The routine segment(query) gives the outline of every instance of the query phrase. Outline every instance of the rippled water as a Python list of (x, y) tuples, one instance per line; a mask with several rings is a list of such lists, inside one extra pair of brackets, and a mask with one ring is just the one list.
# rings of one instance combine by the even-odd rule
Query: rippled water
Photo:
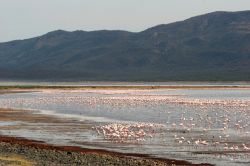
[[(54, 133), (54, 137), (46, 140), (53, 142), (60, 140), (65, 143), (87, 147), (110, 149), (123, 152), (147, 153), (155, 156), (188, 160), (192, 162), (204, 162), (215, 163), (219, 165), (249, 165), (250, 159), (250, 142), (250, 89), (181, 89), (177, 90), (169, 89), (160, 89), (156, 90), (63, 90), (45, 90), (37, 92), (6, 94), (0, 95), (0, 108), (8, 108), (31, 109), (44, 114), (58, 115), (64, 118), (74, 118), (79, 121), (86, 121), (91, 124), (95, 129), (79, 134), (80, 131), (72, 131), (65, 133)], [(141, 140), (125, 140), (119, 141), (107, 137), (105, 139), (102, 133), (98, 135), (96, 127), (117, 124), (119, 125), (138, 124), (140, 123), (153, 124), (153, 127), (143, 129), (147, 135)], [(32, 135), (29, 130), (21, 131), (16, 131), (15, 134), (26, 136)]]

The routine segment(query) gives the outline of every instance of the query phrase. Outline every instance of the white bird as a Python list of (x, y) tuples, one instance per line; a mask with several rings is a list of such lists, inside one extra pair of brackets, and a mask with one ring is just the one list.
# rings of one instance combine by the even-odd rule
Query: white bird
[(242, 145), (244, 150), (250, 150), (249, 146), (248, 148), (244, 143)]
[(205, 141), (200, 141), (200, 144), (205, 145), (209, 145), (209, 143), (204, 140)]
[(200, 141), (201, 140), (196, 140), (195, 143), (197, 145), (199, 145)]

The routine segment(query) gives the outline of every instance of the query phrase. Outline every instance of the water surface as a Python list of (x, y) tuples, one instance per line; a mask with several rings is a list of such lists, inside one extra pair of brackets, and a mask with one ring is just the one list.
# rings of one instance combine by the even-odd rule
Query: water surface
[[(89, 148), (100, 148), (122, 152), (145, 153), (160, 157), (182, 159), (197, 163), (204, 162), (214, 163), (220, 165), (249, 165), (250, 159), (250, 151), (245, 149), (250, 146), (250, 89), (179, 89), (133, 90), (129, 89), (125, 90), (100, 90), (43, 90), (36, 92), (9, 94), (0, 95), (0, 108), (6, 108), (25, 109), (33, 110), (37, 113), (55, 115), (65, 118), (70, 118), (80, 122), (85, 122), (92, 125), (93, 129), (85, 130), (73, 129), (67, 132), (55, 131), (51, 132), (42, 128), (40, 130), (22, 129), (13, 131), (9, 134), (44, 140), (48, 142), (81, 146)], [(143, 129), (147, 135), (141, 140), (135, 140), (133, 139), (120, 141), (104, 137), (102, 133), (98, 134), (98, 127), (114, 124), (124, 125), (139, 124), (147, 124)], [(148, 124), (153, 124), (153, 127), (147, 127)], [(4, 125), (12, 125), (8, 123)]]

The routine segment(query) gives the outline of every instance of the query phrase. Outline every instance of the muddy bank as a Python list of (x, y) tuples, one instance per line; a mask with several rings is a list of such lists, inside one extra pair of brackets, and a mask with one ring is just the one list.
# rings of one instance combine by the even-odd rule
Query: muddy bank
[[(0, 155), (5, 157), (5, 161), (0, 157), (0, 162), (11, 162), (6, 160), (6, 156), (19, 156), (19, 160), (14, 162), (22, 163), (22, 161), (27, 163), (31, 163), (31, 165), (115, 165), (120, 166), (127, 165), (144, 166), (148, 165), (152, 166), (156, 165), (160, 166), (175, 165), (185, 165), (189, 166), (194, 165), (210, 165), (208, 164), (192, 164), (188, 162), (184, 161), (171, 160), (167, 159), (153, 158), (149, 156), (145, 155), (133, 154), (126, 154), (106, 151), (104, 150), (98, 150), (86, 149), (77, 147), (63, 146), (55, 146), (44, 143), (44, 142), (28, 140), (28, 139), (0, 136)], [(21, 161), (20, 158), (24, 158)]]

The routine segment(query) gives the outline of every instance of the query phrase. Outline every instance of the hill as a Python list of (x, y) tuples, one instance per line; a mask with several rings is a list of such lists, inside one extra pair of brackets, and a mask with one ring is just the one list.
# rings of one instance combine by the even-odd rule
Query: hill
[(250, 81), (250, 11), (242, 11), (240, 12), (215, 12), (195, 17), (182, 21), (169, 24), (159, 25), (138, 33), (134, 33), (125, 31), (106, 31), (108, 30), (85, 32), (87, 31), (77, 31), (69, 32), (61, 30), (50, 32), (42, 36), (29, 39), (0, 43), (0, 79), (43, 80), (69, 81), (88, 80), (103, 81), (107, 80), (124, 81), (177, 81), (181, 80), (190, 81)]

